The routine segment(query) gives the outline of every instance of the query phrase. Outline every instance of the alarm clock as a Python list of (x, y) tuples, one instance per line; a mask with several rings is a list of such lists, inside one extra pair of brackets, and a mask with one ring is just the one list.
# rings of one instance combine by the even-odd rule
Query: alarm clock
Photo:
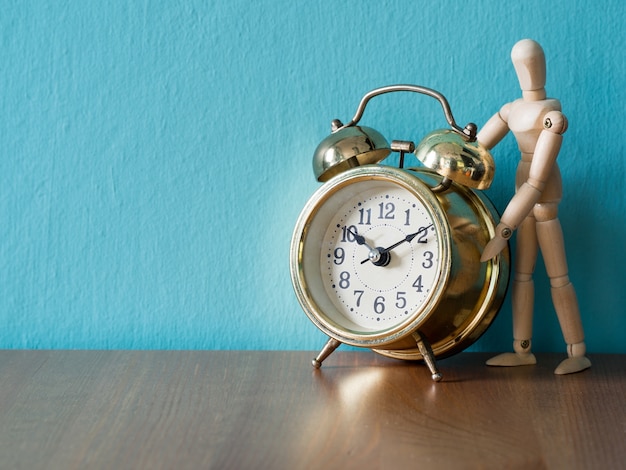
[[(379, 354), (398, 359), (422, 361), (429, 367), (433, 380), (442, 380), (435, 360), (460, 352), (476, 341), (492, 322), (503, 301), (509, 278), (509, 248), (487, 262), (480, 262), (482, 250), (494, 234), (499, 217), (493, 205), (481, 191), (490, 185), (494, 172), (493, 158), (475, 139), (476, 127), (470, 123), (464, 128), (457, 127), (446, 99), (439, 92), (415, 85), (397, 85), (373, 90), (363, 98), (355, 116), (348, 125), (333, 120), (332, 132), (316, 149), (313, 160), (314, 174), (323, 185), (309, 198), (296, 223), (290, 247), (290, 272), (295, 294), (302, 308), (312, 323), (330, 338), (312, 362), (316, 368), (341, 344), (368, 348)], [(417, 146), (407, 141), (393, 141), (391, 145), (374, 129), (357, 125), (368, 101), (376, 95), (396, 91), (410, 91), (429, 95), (440, 101), (451, 128), (431, 132)], [(380, 164), (393, 151), (401, 152), (398, 166)], [(405, 168), (404, 161), (408, 153), (413, 153), (422, 166)]]

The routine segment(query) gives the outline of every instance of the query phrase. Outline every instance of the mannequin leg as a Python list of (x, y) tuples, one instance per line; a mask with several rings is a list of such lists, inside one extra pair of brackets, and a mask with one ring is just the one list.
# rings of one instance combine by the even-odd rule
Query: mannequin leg
[(537, 235), (550, 281), (552, 298), (554, 306), (565, 341), (567, 343), (568, 359), (564, 360), (555, 370), (555, 374), (562, 375), (582, 371), (591, 366), (589, 359), (585, 356), (586, 350), (584, 339), (584, 335), (576, 293), (568, 275), (568, 270), (561, 226), (558, 218), (537, 222)]
[(534, 298), (534, 283), (532, 277), (534, 271), (538, 249), (534, 216), (528, 216), (518, 228), (514, 272), (514, 276), (512, 284), (513, 337), (514, 338), (513, 347), (515, 352), (501, 354), (489, 359), (486, 364), (492, 366), (515, 366), (536, 364), (536, 358), (531, 352), (531, 346)]

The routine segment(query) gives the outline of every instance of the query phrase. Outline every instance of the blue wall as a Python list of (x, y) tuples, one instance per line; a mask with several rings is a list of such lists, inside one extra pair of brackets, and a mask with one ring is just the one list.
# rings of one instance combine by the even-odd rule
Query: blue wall
[[(311, 156), (318, 142), (328, 134), (331, 118), (351, 119), (364, 92), (392, 83), (413, 83), (435, 88), (447, 96), (458, 121), (483, 123), (504, 103), (520, 96), (509, 56), (515, 41), (528, 36), (543, 44), (548, 60), (548, 93), (561, 99), (570, 123), (560, 158), (566, 194), (561, 210), (572, 279), (577, 287), (590, 352), (624, 352), (626, 288), (623, 275), (626, 230), (624, 185), (625, 165), (626, 5), (622, 0), (598, 2), (565, 0), (512, 2), (400, 1), (198, 1), (88, 2), (0, 1), (0, 348), (128, 348), (317, 349), (324, 340), (298, 306), (289, 280), (288, 251), (292, 229), (304, 203), (318, 186), (311, 172)], [(362, 121), (392, 139), (419, 140), (426, 132), (446, 125), (438, 103), (428, 97), (401, 94), (373, 100)], [(538, 263), (535, 349), (563, 352), (564, 345), (549, 296), (548, 280)], [(497, 179), (488, 194), (501, 210), (511, 195), (517, 152), (511, 135), (493, 151), (498, 164)], [(511, 339), (510, 307), (508, 300), (496, 322), (473, 350), (509, 350)]]

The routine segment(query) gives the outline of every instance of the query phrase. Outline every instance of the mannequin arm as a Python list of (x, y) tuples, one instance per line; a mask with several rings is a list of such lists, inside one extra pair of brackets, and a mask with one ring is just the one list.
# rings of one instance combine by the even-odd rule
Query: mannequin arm
[(494, 257), (504, 249), (513, 232), (528, 215), (541, 196), (541, 192), (526, 181), (518, 190), (507, 206), (495, 231), (495, 235), (484, 248), (480, 261), (486, 261)]
[(478, 133), (476, 137), (479, 143), (490, 150), (498, 143), (502, 140), (509, 130), (508, 123), (508, 116), (509, 104), (502, 106), (500, 111), (491, 117), (485, 124)]
[(496, 233), (492, 239), (486, 246), (481, 257), (481, 262), (490, 259), (502, 251), (506, 245), (513, 232), (530, 213), (535, 205), (539, 200), (556, 161), (562, 142), (562, 132), (566, 130), (567, 122), (561, 113), (555, 111), (547, 114), (544, 120), (544, 127), (537, 141), (527, 181), (522, 184), (507, 206), (496, 229)]

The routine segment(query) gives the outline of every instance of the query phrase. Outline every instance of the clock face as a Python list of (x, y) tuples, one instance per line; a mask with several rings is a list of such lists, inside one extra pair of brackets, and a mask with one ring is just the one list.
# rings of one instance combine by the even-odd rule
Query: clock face
[(438, 277), (441, 263), (441, 254), (437, 231), (432, 217), (424, 203), (413, 193), (403, 187), (389, 181), (374, 181), (366, 184), (354, 195), (347, 196), (330, 221), (321, 243), (320, 261), (321, 275), (324, 288), (337, 309), (345, 318), (365, 329), (378, 330), (388, 328), (405, 320), (426, 302)]
[(320, 329), (342, 342), (357, 345), (377, 345), (392, 341), (397, 337), (414, 331), (433, 310), (441, 298), (449, 277), (451, 264), (450, 229), (440, 202), (423, 181), (403, 170), (378, 165), (357, 167), (335, 177), (316, 192), (305, 207), (297, 223), (292, 242), (292, 278), (299, 300), (308, 316)]

